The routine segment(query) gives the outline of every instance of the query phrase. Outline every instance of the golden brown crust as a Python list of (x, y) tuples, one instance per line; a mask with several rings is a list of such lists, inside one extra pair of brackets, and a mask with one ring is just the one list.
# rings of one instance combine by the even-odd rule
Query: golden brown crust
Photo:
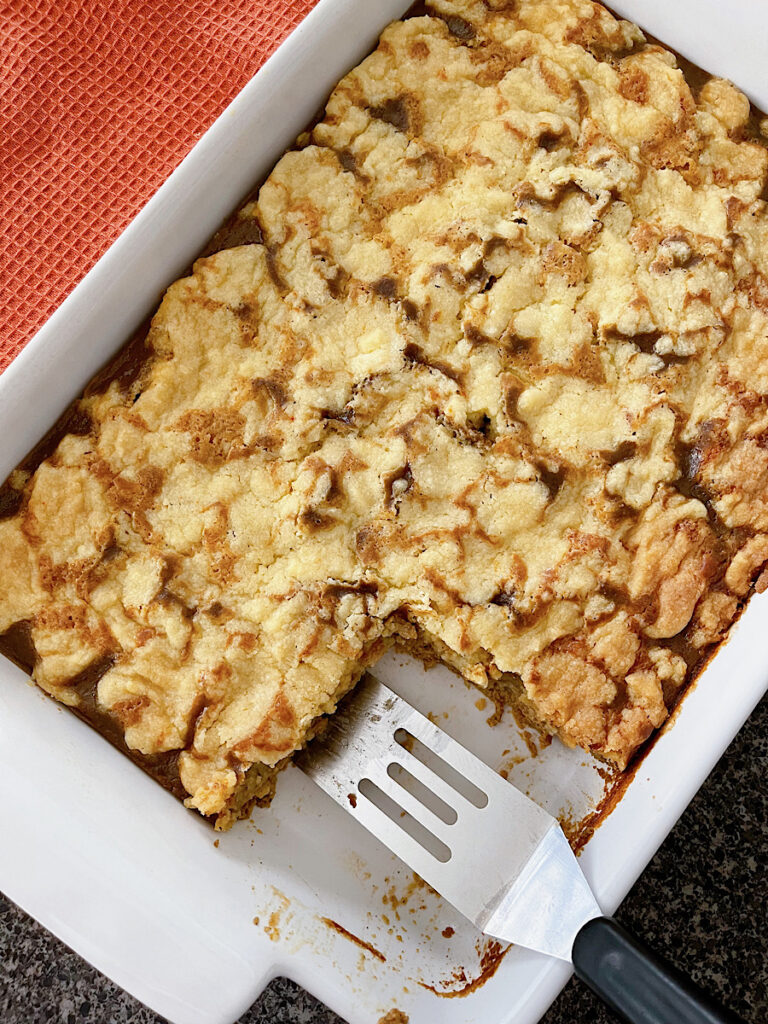
[(0, 489), (0, 629), (34, 644), (33, 676), (42, 687), (86, 717), (102, 716), (129, 750), (175, 776), (190, 805), (227, 826), (253, 803), (268, 799), (277, 772), (369, 664), (392, 642), (433, 654), (478, 685), (514, 688), (527, 714), (570, 742), (623, 765), (664, 718), (687, 676), (725, 632), (768, 556), (768, 221), (763, 197), (768, 155), (747, 100), (730, 83), (684, 76), (669, 53), (589, 0), (432, 0), (428, 14), (389, 26), (376, 51), (338, 85), (322, 120), (290, 151), (189, 276), (171, 286), (151, 326), (88, 391), (58, 435)]

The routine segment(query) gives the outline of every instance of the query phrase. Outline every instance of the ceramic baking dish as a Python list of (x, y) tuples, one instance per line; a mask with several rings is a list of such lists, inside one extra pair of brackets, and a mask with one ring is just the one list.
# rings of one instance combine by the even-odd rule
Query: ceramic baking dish
[[(352, 1024), (370, 1024), (397, 1005), (413, 1022), (534, 1024), (568, 978), (567, 966), (515, 948), (506, 953), (478, 935), (294, 768), (284, 774), (273, 806), (220, 838), (85, 725), (30, 686), (24, 674), (0, 657), (0, 805), (3, 811), (0, 889), (85, 958), (173, 1024), (232, 1024), (273, 976), (284, 973), (309, 989)], [(337, 80), (371, 48), (381, 28), (408, 6), (405, 0), (323, 0), (222, 115), (157, 194), (0, 379), (0, 480), (17, 463), (156, 304), (164, 287), (188, 266), (221, 222), (306, 124)], [(764, 626), (768, 597), (757, 596), (637, 770), (623, 797), (583, 850), (582, 865), (605, 911), (613, 912), (767, 687), (768, 663)], [(413, 661), (389, 654), (376, 671), (387, 682), (547, 807), (572, 823), (584, 817), (604, 794), (604, 772), (584, 755), (521, 733), (508, 714), (493, 728), (486, 723), (491, 707), (442, 668), (426, 672)], [(757, 1), (676, 0), (627, 0), (613, 6), (709, 70), (731, 77), (765, 109), (768, 101), (763, 59), (768, 39), (768, 11)]]

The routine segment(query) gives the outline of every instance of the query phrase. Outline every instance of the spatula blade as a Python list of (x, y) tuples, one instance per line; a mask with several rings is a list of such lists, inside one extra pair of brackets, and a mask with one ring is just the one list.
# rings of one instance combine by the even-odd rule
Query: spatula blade
[(300, 769), (484, 933), (569, 961), (574, 938), (582, 925), (601, 913), (557, 820), (368, 673), (328, 720), (327, 729), (294, 759)]

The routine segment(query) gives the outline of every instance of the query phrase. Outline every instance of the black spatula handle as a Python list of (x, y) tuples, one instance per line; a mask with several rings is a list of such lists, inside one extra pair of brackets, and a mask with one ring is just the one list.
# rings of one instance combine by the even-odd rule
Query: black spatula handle
[(743, 1024), (731, 1012), (719, 1006), (674, 968), (666, 964), (638, 940), (609, 918), (601, 917), (588, 922), (577, 935), (572, 952), (572, 958), (576, 974), (609, 1006), (631, 1024)]

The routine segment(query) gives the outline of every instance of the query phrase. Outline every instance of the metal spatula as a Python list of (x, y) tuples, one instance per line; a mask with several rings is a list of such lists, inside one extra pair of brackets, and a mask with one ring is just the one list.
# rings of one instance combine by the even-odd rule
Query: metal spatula
[(556, 820), (372, 676), (367, 675), (328, 721), (326, 731), (295, 759), (298, 767), (484, 933), (573, 963), (576, 973), (610, 1006), (632, 1024), (738, 1024), (738, 1018), (713, 1003), (691, 983), (613, 921), (604, 917)]

